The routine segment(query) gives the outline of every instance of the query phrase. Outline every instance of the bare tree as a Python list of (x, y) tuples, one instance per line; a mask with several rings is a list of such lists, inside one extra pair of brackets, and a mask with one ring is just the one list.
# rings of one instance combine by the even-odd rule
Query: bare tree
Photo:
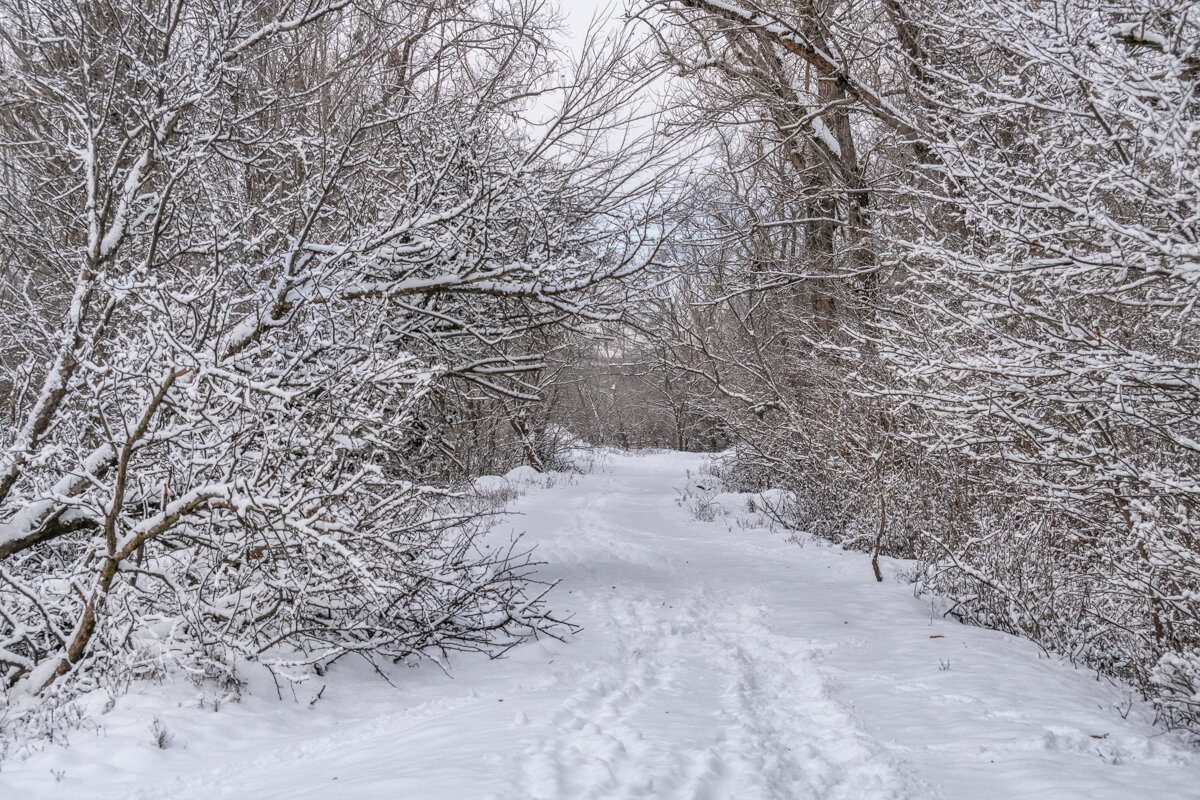
[[(644, 5), (670, 60), (693, 85), (688, 117), (699, 130), (737, 129), (716, 159), (715, 193), (693, 228), (689, 290), (679, 293), (673, 341), (712, 385), (739, 447), (728, 475), (793, 488), (800, 523), (847, 543), (926, 559), (925, 583), (952, 596), (962, 617), (1018, 632), (1136, 683), (1159, 702), (1171, 721), (1196, 725), (1197, 631), (1196, 392), (1197, 126), (1199, 17), (1194, 2), (1041, 3), (1012, 0), (753, 3), (680, 0)], [(798, 290), (814, 293), (811, 308), (796, 302)]]
[[(370, 657), (502, 649), (526, 636), (562, 629), (546, 612), (526, 553), (482, 547), (478, 512), (450, 489), (479, 465), (446, 461), (457, 436), (441, 420), (483, 403), (515, 421), (543, 390), (544, 350), (573, 323), (617, 318), (654, 248), (666, 150), (651, 135), (613, 140), (637, 83), (622, 71), (628, 38), (595, 49), (562, 81), (549, 36), (553, 21), (541, 0), (403, 3), (368, 0), (105, 2), (0, 3), (0, 235), (4, 240), (2, 361), (12, 423), (0, 454), (0, 670), (7, 692), (67, 696), (120, 669), (140, 673), (172, 660), (197, 675), (229, 679), (239, 658), (257, 659), (285, 669), (357, 653)], [(514, 441), (530, 454), (532, 432), (514, 424)]]

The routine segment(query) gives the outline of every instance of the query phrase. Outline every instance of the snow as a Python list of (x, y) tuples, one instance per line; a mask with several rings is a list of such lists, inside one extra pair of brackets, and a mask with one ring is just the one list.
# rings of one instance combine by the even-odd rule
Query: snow
[[(36, 527), (44, 522), (43, 516), (54, 507), (56, 499), (74, 494), (77, 490), (77, 486), (84, 479), (77, 475), (69, 474), (56, 483), (49, 498), (35, 501), (30, 503), (5, 522), (0, 522), (0, 545), (15, 541), (33, 533)], [(110, 445), (104, 444), (93, 450), (83, 461), (83, 475), (94, 475), (107, 465), (115, 456), (115, 452)]]
[(833, 134), (821, 118), (814, 117), (811, 121), (812, 126), (816, 134), (837, 157), (841, 159), (842, 153), (841, 148)]
[(498, 501), (503, 502), (517, 496), (530, 487), (544, 484), (547, 477), (530, 466), (524, 465), (512, 469), (503, 476), (491, 475), (480, 476), (473, 481), (474, 490), (482, 495), (492, 497)]
[(526, 486), (536, 484), (543, 480), (542, 474), (532, 467), (527, 465), (523, 465), (515, 468), (506, 473), (504, 477), (512, 484), (519, 486)]
[(483, 494), (507, 494), (513, 490), (512, 485), (506, 477), (493, 475), (487, 475), (474, 479), (473, 484), (474, 488), (479, 492)]
[[(269, 677), (247, 673), (254, 691), (213, 711), (214, 692), (180, 684), (138, 686), (98, 719), (100, 730), (75, 730), (69, 748), (54, 746), (0, 771), (0, 797), (179, 798), (852, 798), (1200, 798), (1200, 755), (1150, 723), (1151, 711), (1091, 674), (1045, 656), (1030, 642), (945, 620), (895, 576), (907, 565), (884, 560), (889, 580), (877, 585), (865, 556), (750, 525), (725, 515), (701, 522), (678, 498), (703, 458), (686, 453), (615, 454), (594, 474), (531, 486), (496, 532), (498, 538), (522, 528), (547, 564), (542, 576), (561, 581), (553, 602), (583, 629), (564, 643), (548, 639), (518, 647), (506, 659), (458, 658), (447, 675), (428, 663), (392, 671), (390, 687), (362, 663), (342, 662), (279, 702)], [(164, 750), (154, 744), (156, 723), (172, 737)]]

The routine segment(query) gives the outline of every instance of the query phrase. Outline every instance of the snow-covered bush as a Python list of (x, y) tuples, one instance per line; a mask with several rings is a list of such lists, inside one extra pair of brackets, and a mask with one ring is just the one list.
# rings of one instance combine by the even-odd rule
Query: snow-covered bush
[(660, 0), (654, 22), (663, 33), (664, 57), (690, 85), (678, 97), (685, 124), (716, 135), (710, 195), (685, 247), (689, 282), (676, 292), (675, 368), (704, 376), (738, 446), (732, 468), (747, 488), (777, 485), (793, 492), (803, 526), (855, 547), (926, 559), (925, 584), (952, 596), (962, 617), (1019, 633), (1130, 681), (1155, 698), (1169, 721), (1198, 728), (1200, 629), (1200, 334), (1196, 287), (1200, 256), (1200, 8), (1189, 0), (880, 2), (853, 3)]
[[(621, 43), (588, 57), (565, 84), (537, 100), (556, 72), (543, 12), (523, 2), (376, 2), (372, 0), (117, 2), (0, 2), (0, 236), (5, 254), (0, 270), (0, 378), (12, 416), (0, 453), (0, 678), (7, 698), (67, 696), (120, 671), (142, 674), (168, 661), (199, 677), (228, 678), (242, 658), (293, 668), (356, 653), (370, 657), (498, 648), (557, 626), (544, 609), (527, 554), (482, 543), (478, 514), (450, 488), (481, 468), (456, 454), (448, 408), (462, 421), (484, 406), (511, 425), (509, 461), (538, 455), (524, 409), (544, 389), (542, 349), (572, 320), (613, 318), (652, 247), (647, 223), (664, 168), (630, 178), (659, 152), (628, 138), (619, 153), (609, 141), (615, 113), (634, 86), (618, 81)], [(521, 115), (535, 111), (551, 118), (528, 126)]]
[(963, 609), (1023, 632), (1135, 681), (1157, 697), (1174, 721), (1195, 722), (1200, 678), (1194, 659), (1200, 639), (1200, 327), (1200, 126), (1200, 10), (1192, 3), (1139, 1), (1116, 4), (1074, 0), (1054, 13), (1023, 0), (930, 5), (923, 19), (927, 50), (945, 54), (928, 64), (929, 77), (919, 88), (941, 176), (925, 196), (942, 229), (920, 231), (902, 244), (913, 276), (895, 329), (882, 338), (899, 395), (921, 412), (913, 437), (968, 469), (978, 502), (938, 537), (948, 565), (935, 583), (964, 597), (982, 587)]

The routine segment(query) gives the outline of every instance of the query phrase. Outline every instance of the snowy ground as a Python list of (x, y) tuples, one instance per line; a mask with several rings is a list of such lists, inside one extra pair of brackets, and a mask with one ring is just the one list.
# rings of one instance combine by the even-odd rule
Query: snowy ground
[[(280, 703), (267, 687), (213, 712), (210, 692), (202, 709), (196, 688), (177, 685), (136, 689), (100, 720), (100, 731), (76, 731), (69, 748), (54, 747), (0, 770), (0, 798), (565, 798), (1006, 798), (1200, 798), (1200, 756), (1148, 724), (1150, 712), (1095, 676), (1044, 657), (1027, 641), (942, 620), (897, 580), (876, 584), (865, 557), (811, 542), (799, 548), (774, 531), (740, 529), (727, 518), (703, 523), (675, 501), (687, 473), (702, 464), (696, 455), (613, 456), (593, 475), (558, 479), (553, 488), (535, 488), (517, 502), (501, 529), (526, 529), (560, 585), (556, 601), (584, 630), (566, 643), (547, 641), (522, 647), (500, 662), (461, 659), (450, 678), (430, 666), (399, 670), (394, 689), (359, 666), (337, 665), (325, 679), (321, 700), (309, 704), (320, 684)], [(173, 738), (165, 750), (154, 746), (151, 727), (156, 717)]]

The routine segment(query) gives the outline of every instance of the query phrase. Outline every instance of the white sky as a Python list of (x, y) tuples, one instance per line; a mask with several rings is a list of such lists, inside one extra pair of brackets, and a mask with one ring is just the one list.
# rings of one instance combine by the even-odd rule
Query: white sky
[(576, 51), (593, 17), (602, 12), (609, 18), (621, 16), (624, 12), (624, 2), (620, 0), (559, 0), (559, 5), (562, 10), (570, 31), (573, 47)]

